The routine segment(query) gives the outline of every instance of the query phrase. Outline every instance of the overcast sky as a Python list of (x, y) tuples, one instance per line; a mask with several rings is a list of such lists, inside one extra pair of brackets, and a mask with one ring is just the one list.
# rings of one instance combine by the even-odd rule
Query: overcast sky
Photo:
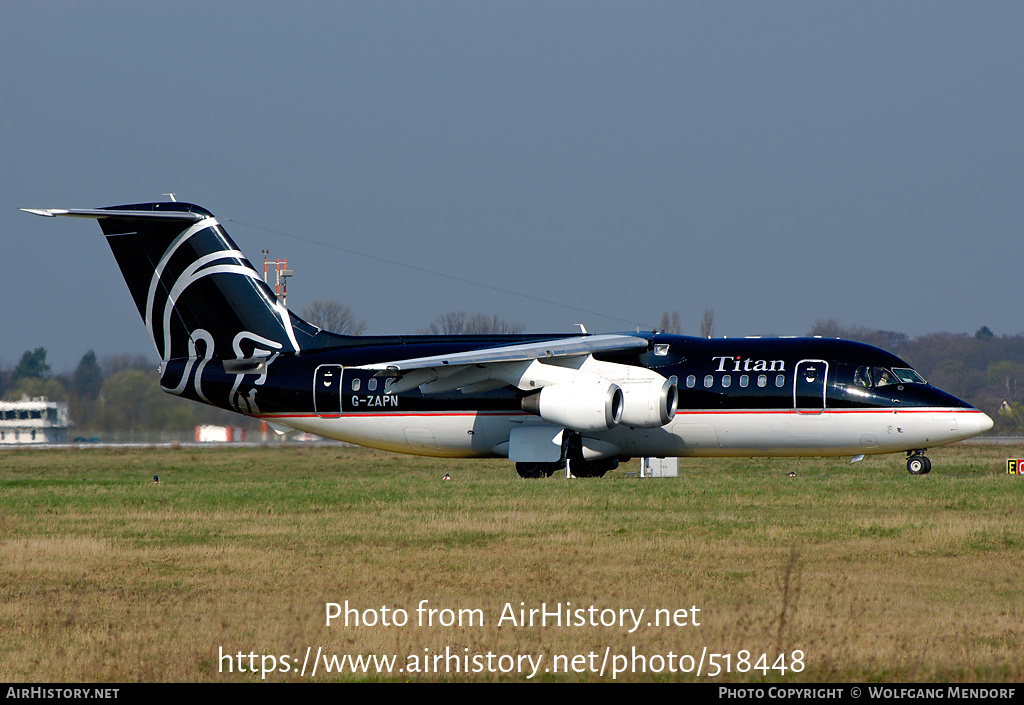
[[(0, 224), (4, 246), (1, 366), (13, 365), (27, 348), (46, 347), (55, 372), (73, 368), (83, 353), (155, 352), (94, 221), (37, 219), (18, 207), (92, 207), (159, 200), (166, 191), (210, 209), (258, 267), (265, 247), (294, 269), (288, 303), (296, 311), (315, 298), (337, 298), (368, 321), (368, 333), (411, 333), (448, 310), (480, 311), (523, 324), (528, 331), (569, 331), (582, 321), (592, 333), (655, 326), (663, 311), (679, 310), (685, 333), (697, 333), (702, 310), (713, 308), (717, 335), (805, 334), (818, 319), (916, 334), (990, 328), (998, 334), (1024, 332), (1021, 309), (1024, 256), (1024, 3), (921, 2), (46, 2), (6, 1), (0, 10)], [(352, 251), (411, 266), (394, 266)]]

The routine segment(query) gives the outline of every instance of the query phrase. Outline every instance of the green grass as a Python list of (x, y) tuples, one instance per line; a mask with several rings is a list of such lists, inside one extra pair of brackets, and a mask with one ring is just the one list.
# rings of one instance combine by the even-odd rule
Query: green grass
[[(259, 681), (259, 675), (220, 672), (218, 651), (301, 656), (309, 646), (331, 653), (419, 655), (436, 652), (567, 655), (595, 652), (658, 654), (738, 653), (805, 652), (803, 672), (726, 672), (711, 680), (886, 681), (1021, 681), (1024, 677), (1024, 603), (1020, 598), (1024, 549), (1024, 479), (1003, 475), (1004, 458), (1024, 456), (1024, 447), (959, 446), (932, 451), (933, 474), (912, 478), (900, 456), (871, 457), (852, 466), (840, 459), (681, 459), (679, 479), (628, 480), (621, 469), (600, 480), (521, 480), (506, 461), (468, 461), (415, 458), (340, 446), (23, 451), (0, 452), (0, 679), (7, 681)], [(701, 608), (701, 626), (624, 629), (606, 627), (498, 627), (505, 603), (655, 610)], [(483, 610), (489, 622), (481, 627), (325, 627), (325, 603), (348, 601), (362, 609), (403, 608), (413, 616), (421, 599), (438, 608)], [(316, 680), (526, 680), (516, 674), (322, 674)], [(694, 673), (619, 673), (617, 680), (698, 680)], [(543, 680), (611, 680), (589, 671), (538, 675)], [(272, 680), (311, 680), (291, 672), (270, 674)]]

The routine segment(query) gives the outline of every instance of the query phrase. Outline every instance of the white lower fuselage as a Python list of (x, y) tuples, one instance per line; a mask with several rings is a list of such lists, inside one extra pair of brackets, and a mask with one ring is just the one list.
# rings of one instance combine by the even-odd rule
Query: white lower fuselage
[[(636, 429), (620, 426), (601, 433), (583, 434), (584, 438), (600, 441), (602, 450), (589, 453), (588, 458), (611, 457), (610, 448), (618, 449), (622, 457), (809, 456), (838, 456), (889, 453), (933, 447), (969, 438), (991, 427), (990, 417), (975, 409), (914, 407), (859, 410), (847, 409), (808, 413), (791, 410), (740, 410), (718, 411), (680, 410), (666, 426), (653, 429)], [(518, 412), (417, 413), (386, 412), (321, 417), (314, 414), (265, 414), (265, 420), (329, 438), (389, 451), (441, 457), (507, 457), (507, 443), (512, 430), (525, 424), (544, 424), (538, 417)]]

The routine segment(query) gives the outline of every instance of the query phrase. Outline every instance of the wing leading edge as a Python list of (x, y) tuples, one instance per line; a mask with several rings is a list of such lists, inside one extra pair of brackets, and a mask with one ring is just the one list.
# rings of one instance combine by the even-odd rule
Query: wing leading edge
[(381, 370), (383, 376), (400, 376), (411, 371), (427, 368), (441, 368), (581, 356), (595, 353), (646, 349), (649, 345), (646, 339), (632, 335), (608, 334), (582, 336), (554, 340), (497, 347), (471, 351), (364, 365), (361, 369), (372, 369)]

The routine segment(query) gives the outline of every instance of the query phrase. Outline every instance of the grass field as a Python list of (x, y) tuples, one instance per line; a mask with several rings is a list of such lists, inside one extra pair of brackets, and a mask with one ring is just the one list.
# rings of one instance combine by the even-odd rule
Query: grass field
[[(716, 681), (1024, 681), (1024, 479), (1003, 474), (1006, 457), (1024, 457), (1024, 447), (957, 446), (930, 452), (935, 470), (927, 477), (908, 476), (901, 456), (871, 457), (852, 466), (841, 459), (681, 459), (679, 479), (636, 480), (617, 471), (600, 480), (521, 480), (508, 462), (420, 459), (340, 446), (276, 447), (0, 451), (0, 681), (226, 681), (275, 680), (599, 680), (647, 680)], [(390, 674), (380, 666), (310, 675), (317, 648), (330, 655), (396, 655)], [(584, 609), (585, 625), (518, 625), (519, 609), (541, 608)], [(325, 624), (326, 603), (346, 603), (377, 625)], [(638, 628), (618, 626), (619, 609), (645, 610)], [(653, 623), (658, 609), (682, 622), (684, 626)], [(500, 621), (509, 604), (518, 622)], [(379, 624), (399, 619), (405, 610), (405, 626)], [(416, 613), (421, 601), (438, 613)], [(309, 647), (310, 667), (299, 673)]]

